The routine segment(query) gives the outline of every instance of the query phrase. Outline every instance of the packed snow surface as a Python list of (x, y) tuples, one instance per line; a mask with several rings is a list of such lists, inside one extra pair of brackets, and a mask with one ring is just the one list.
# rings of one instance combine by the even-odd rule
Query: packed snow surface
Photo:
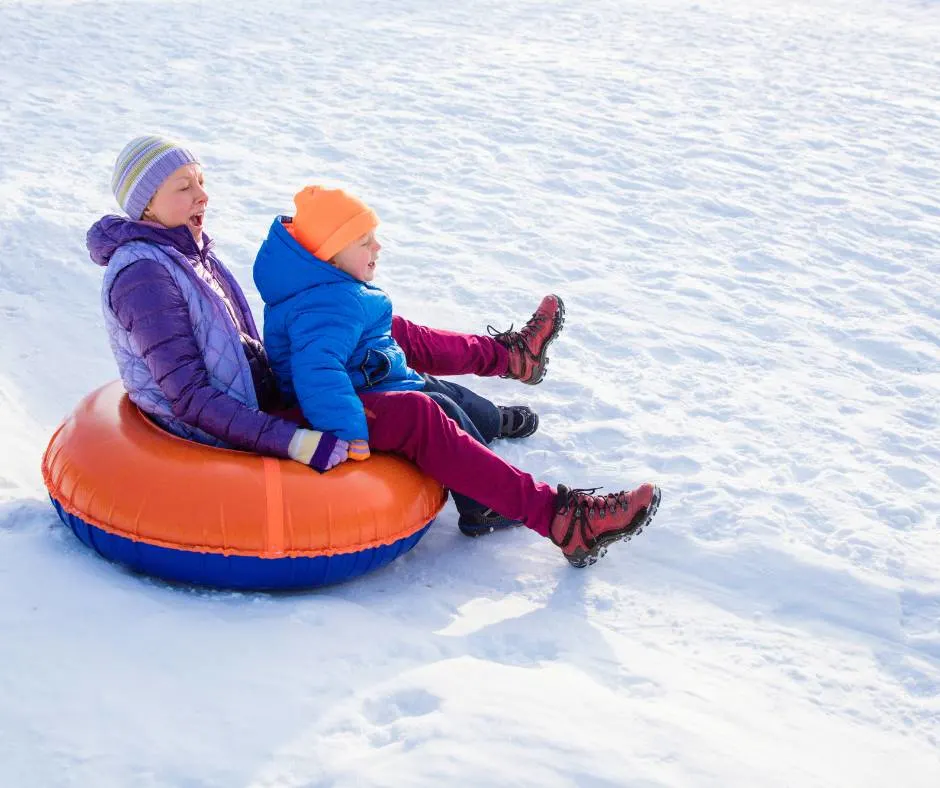
[[(940, 4), (931, 0), (584, 0), (378, 1), (312, 3), (0, 0), (0, 742), (0, 786), (38, 786), (837, 786), (940, 786), (940, 151)], [(649, 530), (586, 571), (571, 569), (554, 546), (524, 529), (472, 541), (459, 534), (451, 504), (416, 549), (387, 568), (349, 584), (302, 594), (225, 593), (175, 586), (133, 575), (96, 557), (60, 524), (46, 498), (38, 466), (49, 435), (83, 395), (116, 376), (99, 311), (100, 270), (86, 258), (84, 232), (99, 215), (116, 210), (109, 188), (112, 159), (131, 137), (157, 131), (185, 140), (203, 160), (211, 198), (207, 227), (262, 316), (250, 265), (270, 222), (305, 183), (341, 184), (371, 203), (382, 219), (379, 275), (399, 314), (433, 326), (473, 332), (524, 320), (547, 291), (564, 297), (569, 316), (544, 383), (534, 389), (498, 379), (464, 381), (500, 402), (528, 402), (541, 413), (541, 432), (498, 452), (546, 481), (617, 490), (650, 479), (663, 487), (663, 507)]]

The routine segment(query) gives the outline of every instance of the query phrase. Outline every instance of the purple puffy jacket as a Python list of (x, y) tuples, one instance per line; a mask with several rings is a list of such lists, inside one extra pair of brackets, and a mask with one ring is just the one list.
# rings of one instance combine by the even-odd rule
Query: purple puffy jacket
[(177, 418), (237, 448), (261, 454), (287, 458), (290, 441), (299, 425), (264, 412), (282, 406), (270, 366), (245, 298), (236, 281), (213, 253), (211, 240), (205, 235), (201, 251), (187, 227), (164, 228), (115, 216), (105, 216), (93, 225), (87, 236), (87, 246), (93, 261), (105, 267), (118, 246), (135, 240), (173, 247), (193, 263), (206, 266), (225, 293), (234, 315), (262, 411), (253, 409), (212, 386), (194, 335), (186, 302), (170, 275), (159, 263), (145, 259), (129, 266), (116, 277), (110, 292), (111, 305), (121, 324), (128, 331)]

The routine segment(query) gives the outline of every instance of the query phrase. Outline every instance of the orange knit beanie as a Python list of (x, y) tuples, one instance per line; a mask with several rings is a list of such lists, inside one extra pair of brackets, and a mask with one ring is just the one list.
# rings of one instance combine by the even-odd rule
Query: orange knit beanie
[(328, 261), (349, 244), (373, 230), (378, 224), (378, 217), (365, 203), (339, 189), (328, 189), (318, 186), (308, 186), (295, 195), (296, 212), (291, 225), (295, 239), (308, 251), (323, 260)]

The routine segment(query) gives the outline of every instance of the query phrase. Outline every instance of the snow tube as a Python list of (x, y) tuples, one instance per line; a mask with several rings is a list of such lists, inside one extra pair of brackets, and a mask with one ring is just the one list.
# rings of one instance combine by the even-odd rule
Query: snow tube
[(379, 568), (414, 547), (447, 500), (442, 487), (404, 459), (378, 454), (364, 462), (348, 462), (322, 475), (294, 461), (205, 446), (173, 436), (152, 423), (129, 399), (120, 382), (113, 382), (88, 395), (52, 436), (41, 463), (44, 481), (59, 516), (84, 543), (108, 559), (167, 580), (232, 589), (296, 589), (336, 583)]

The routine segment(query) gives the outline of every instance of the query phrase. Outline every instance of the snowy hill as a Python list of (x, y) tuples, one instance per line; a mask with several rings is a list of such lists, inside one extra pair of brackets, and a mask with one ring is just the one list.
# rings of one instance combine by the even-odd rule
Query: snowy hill
[[(928, 1), (756, 0), (752, 2), (477, 0), (454, 7), (425, 0), (303, 4), (0, 0), (0, 548), (0, 786), (330, 786), (334, 785), (823, 786), (940, 786), (940, 151), (940, 5)], [(343, 183), (378, 210), (384, 247), (380, 279), (401, 315), (438, 327), (477, 332), (526, 318), (546, 291), (563, 295), (569, 314), (545, 383), (532, 389), (501, 380), (466, 381), (498, 402), (529, 402), (542, 416), (540, 433), (499, 453), (547, 481), (621, 489), (649, 479), (662, 485), (664, 501), (652, 528), (587, 571), (571, 570), (553, 545), (521, 530), (474, 541), (459, 535), (452, 504), (411, 554), (352, 584), (294, 595), (213, 593), (136, 577), (95, 557), (59, 523), (42, 487), (39, 459), (53, 429), (86, 392), (117, 376), (99, 313), (100, 270), (86, 258), (84, 232), (99, 215), (116, 210), (108, 185), (113, 158), (129, 138), (152, 131), (185, 139), (204, 161), (210, 198), (207, 228), (262, 316), (249, 267), (270, 221), (307, 182)]]

